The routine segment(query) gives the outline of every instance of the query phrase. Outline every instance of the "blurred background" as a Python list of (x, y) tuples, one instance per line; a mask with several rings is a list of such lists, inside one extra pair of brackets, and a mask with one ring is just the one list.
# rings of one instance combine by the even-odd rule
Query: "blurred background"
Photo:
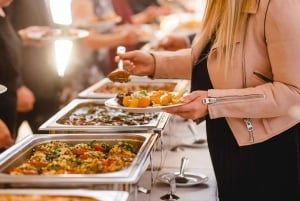
[[(29, 63), (25, 61), (22, 70), (25, 84), (31, 89), (36, 97), (35, 108), (30, 112), (20, 113), (18, 139), (30, 133), (37, 133), (38, 126), (78, 95), (78, 93), (102, 79), (110, 72), (115, 69), (116, 65), (113, 60), (117, 45), (125, 45), (128, 51), (135, 49), (143, 49), (147, 50), (156, 49), (159, 42), (170, 35), (187, 36), (193, 35), (198, 31), (204, 12), (206, 0), (14, 0), (15, 7), (19, 18), (28, 18), (28, 13), (38, 10), (37, 3), (43, 2), (45, 7), (40, 12), (40, 16), (32, 15), (31, 19), (16, 25), (17, 29), (25, 28), (25, 26), (46, 25), (54, 29), (60, 29), (64, 30), (73, 29), (88, 31), (89, 37), (82, 39), (63, 37), (53, 38), (47, 42), (47, 49), (45, 55), (40, 55), (42, 51), (32, 48), (28, 52), (28, 47), (24, 50), (26, 59), (32, 57)], [(45, 18), (48, 23), (40, 23), (41, 18)], [(20, 9), (24, 12), (24, 17), (20, 16)]]

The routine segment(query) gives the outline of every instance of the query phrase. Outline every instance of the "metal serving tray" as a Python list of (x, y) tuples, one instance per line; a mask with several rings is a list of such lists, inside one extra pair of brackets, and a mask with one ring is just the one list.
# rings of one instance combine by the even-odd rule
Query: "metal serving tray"
[[(123, 186), (118, 187), (118, 185), (129, 184), (136, 184), (148, 166), (150, 162), (149, 158), (153, 151), (159, 137), (158, 134), (141, 133), (128, 135), (124, 134), (122, 135), (114, 133), (115, 134), (104, 134), (100, 135), (96, 134), (56, 134), (58, 135), (40, 134), (30, 135), (8, 149), (0, 155), (0, 185), (11, 187), (22, 187), (31, 188), (42, 187), (57, 188), (58, 186), (71, 188), (78, 187), (94, 187), (101, 186), (101, 184), (112, 184), (109, 186), (105, 186), (104, 190), (115, 190), (118, 188), (123, 190)], [(139, 149), (135, 158), (130, 166), (123, 170), (109, 173), (89, 174), (71, 174), (49, 175), (10, 175), (8, 171), (21, 164), (29, 157), (33, 148), (40, 144), (52, 141), (59, 141), (71, 144), (86, 143), (93, 141), (94, 140), (113, 144), (120, 141), (124, 141), (136, 145)]]
[[(1, 199), (1, 195), (5, 194), (12, 195), (30, 195), (34, 196), (36, 195), (57, 196), (78, 196), (95, 199), (95, 200), (100, 201), (125, 201), (127, 200), (129, 195), (128, 192), (124, 191), (115, 191), (109, 190), (111, 191), (99, 190), (75, 189), (0, 189), (0, 201)], [(26, 199), (24, 201), (28, 201), (29, 199), (30, 198)]]
[[(93, 106), (100, 106), (107, 109), (107, 110), (111, 111), (112, 115), (115, 115), (119, 113), (124, 111), (108, 108), (104, 106), (105, 99), (75, 99), (44, 123), (40, 126), (39, 130), (48, 131), (51, 133), (57, 133), (61, 132), (65, 133), (70, 132), (116, 132), (136, 131), (155, 130), (153, 129), (162, 130), (169, 120), (170, 114), (164, 112), (160, 112), (153, 114), (135, 114), (141, 117), (140, 115), (147, 115), (147, 119), (148, 118), (152, 119), (143, 124), (130, 125), (126, 123), (114, 123), (116, 124), (107, 123), (100, 125), (101, 124), (86, 125), (82, 125), (79, 123), (76, 125), (69, 125), (63, 124), (61, 120), (68, 118), (77, 111), (84, 106), (88, 105)], [(124, 113), (130, 115), (134, 114)], [(96, 117), (98, 118), (100, 114)]]
[[(130, 82), (126, 83), (115, 83), (111, 82), (108, 78), (105, 78), (79, 93), (78, 96), (80, 98), (102, 98), (106, 99), (115, 97), (117, 93), (117, 87), (118, 89), (121, 87), (125, 88), (132, 87), (146, 87), (146, 88), (151, 86), (157, 88), (166, 87), (166, 85), (171, 86), (175, 92), (183, 89), (187, 89), (189, 85), (189, 81), (187, 80), (175, 79), (150, 79), (146, 77), (139, 77), (133, 76)], [(102, 88), (106, 86), (108, 85), (112, 87), (106, 91), (105, 92), (100, 90)]]

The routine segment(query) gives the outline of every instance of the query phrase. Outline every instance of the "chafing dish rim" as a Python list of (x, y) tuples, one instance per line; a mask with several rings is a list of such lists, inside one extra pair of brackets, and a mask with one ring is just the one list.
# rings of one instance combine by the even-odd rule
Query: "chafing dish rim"
[(99, 104), (104, 104), (105, 100), (103, 99), (74, 99), (68, 104), (63, 108), (51, 117), (39, 127), (39, 130), (44, 131), (56, 131), (54, 132), (61, 131), (82, 132), (124, 132), (133, 131), (131, 132), (140, 131), (145, 131), (149, 130), (154, 129), (162, 130), (164, 128), (170, 117), (170, 114), (163, 112), (159, 112), (156, 120), (154, 120), (148, 124), (143, 125), (113, 126), (99, 126), (95, 125), (85, 126), (65, 125), (57, 123), (58, 120), (63, 117), (69, 112), (77, 106), (84, 103)]
[[(42, 183), (45, 184), (98, 184), (127, 183), (135, 184), (148, 165), (149, 160), (149, 156), (159, 137), (158, 134), (141, 133), (126, 135), (121, 135), (118, 133), (110, 134), (85, 134), (81, 135), (75, 134), (56, 134), (58, 135), (40, 134), (30, 135), (11, 147), (0, 155), (0, 183), (15, 183), (38, 184)], [(105, 140), (122, 141), (141, 143), (138, 153), (131, 166), (126, 169), (117, 172), (86, 175), (87, 174), (77, 174), (55, 175), (24, 175), (26, 176), (10, 175), (6, 173), (14, 164), (23, 160), (26, 158), (19, 159), (23, 157), (35, 146), (42, 143), (57, 140), (70, 143), (79, 142), (88, 142), (92, 140), (105, 141)]]

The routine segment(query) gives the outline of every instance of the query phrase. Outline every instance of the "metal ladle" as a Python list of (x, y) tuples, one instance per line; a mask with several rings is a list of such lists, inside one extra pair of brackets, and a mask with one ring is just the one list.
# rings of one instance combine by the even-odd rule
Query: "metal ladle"
[[(121, 82), (119, 83), (129, 82), (130, 80), (129, 76), (130, 76), (129, 72), (123, 69), (123, 61), (121, 58), (118, 63), (118, 68), (110, 73), (109, 73), (107, 77), (112, 81), (115, 82)], [(124, 54), (126, 50), (127, 49), (123, 46), (118, 46), (117, 49), (117, 54)]]
[(181, 160), (180, 170), (178, 175), (175, 176), (175, 179), (176, 183), (187, 183), (189, 180), (185, 177), (184, 172), (184, 170), (189, 160), (189, 158), (187, 157), (182, 157)]

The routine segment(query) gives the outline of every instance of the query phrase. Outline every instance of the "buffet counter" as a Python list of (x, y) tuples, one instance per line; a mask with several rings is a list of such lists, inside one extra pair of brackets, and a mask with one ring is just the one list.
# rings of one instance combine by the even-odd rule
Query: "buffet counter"
[[(78, 188), (86, 191), (82, 192), (88, 195), (90, 189), (95, 193), (99, 192), (103, 201), (104, 190), (114, 193), (114, 197), (119, 196), (129, 201), (159, 201), (165, 195), (164, 200), (175, 200), (174, 197), (184, 201), (191, 201), (195, 200), (212, 201), (216, 200), (217, 188), (206, 140), (205, 121), (198, 125), (190, 121), (163, 112), (134, 114), (118, 109), (105, 107), (106, 100), (116, 95), (109, 86), (110, 91), (105, 93), (97, 91), (107, 83), (102, 80), (83, 92), (79, 98), (73, 100), (43, 124), (40, 128), (46, 134), (29, 136), (13, 146), (0, 156), (0, 190), (16, 191), (15, 193), (32, 192), (27, 188), (34, 188), (43, 192), (47, 189), (69, 189), (74, 194)], [(128, 168), (123, 170), (106, 174), (95, 173), (91, 174), (68, 175), (43, 175), (39, 173), (30, 176), (14, 175), (7, 174), (16, 166), (20, 166), (35, 149), (37, 145), (54, 141), (65, 142), (69, 144), (85, 143), (89, 145), (95, 141), (104, 141), (112, 145), (119, 141), (129, 142), (138, 145), (135, 151), (136, 157)], [(188, 80), (148, 80), (144, 78), (137, 78), (130, 84), (136, 87), (150, 87), (173, 87), (170, 91), (178, 91), (188, 88)], [(189, 160), (185, 169), (185, 174), (188, 178), (187, 183), (174, 184), (175, 176), (179, 174), (182, 157), (187, 157)], [(106, 201), (120, 201), (120, 199), (110, 199)], [(35, 171), (42, 171), (42, 168), (34, 168)], [(106, 164), (101, 161), (102, 167)], [(28, 167), (32, 168), (31, 162)]]
[[(205, 121), (198, 125), (196, 125), (191, 122), (172, 116), (168, 126), (163, 135), (163, 142), (164, 144), (162, 149), (163, 153), (163, 159), (161, 162), (161, 151), (156, 151), (153, 156), (154, 172), (154, 184), (151, 186), (151, 171), (146, 171), (142, 176), (138, 185), (149, 190), (147, 193), (139, 192), (138, 197), (138, 201), (159, 201), (162, 196), (170, 192), (170, 186), (160, 181), (159, 176), (160, 175), (167, 172), (179, 172), (181, 157), (189, 157), (189, 161), (184, 171), (188, 173), (193, 173), (201, 175), (205, 175), (208, 177), (208, 181), (196, 185), (176, 187), (176, 191), (175, 195), (177, 195), (181, 201), (213, 201), (217, 200), (217, 189), (216, 182), (208, 150), (207, 143), (192, 146), (195, 139), (189, 128), (189, 124), (193, 125), (197, 134), (196, 138), (204, 139), (206, 138), (205, 127)], [(174, 146), (179, 144), (186, 145), (176, 151), (170, 151)]]

